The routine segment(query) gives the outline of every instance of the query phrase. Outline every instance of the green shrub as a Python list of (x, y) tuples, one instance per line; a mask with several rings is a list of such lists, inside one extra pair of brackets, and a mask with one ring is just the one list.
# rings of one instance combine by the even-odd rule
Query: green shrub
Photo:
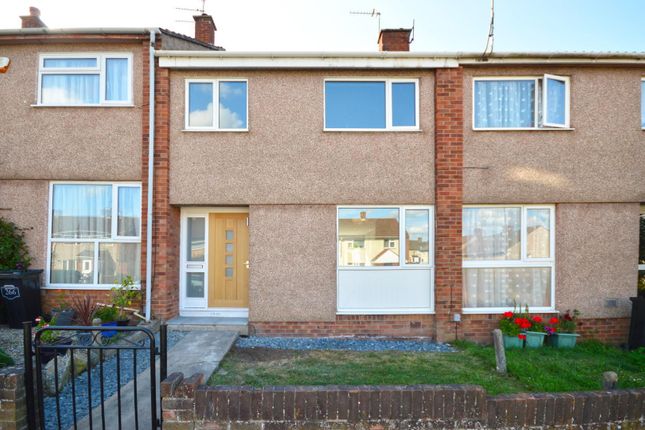
[(0, 217), (0, 270), (16, 270), (14, 269), (27, 270), (31, 262), (29, 251), (24, 239), (24, 232), (12, 222)]
[(0, 367), (4, 367), (14, 365), (15, 363), (13, 359), (5, 352), (1, 349), (0, 350)]
[(111, 306), (102, 306), (97, 309), (94, 313), (94, 318), (100, 318), (102, 323), (111, 322), (116, 320), (119, 314), (119, 310), (115, 307)]

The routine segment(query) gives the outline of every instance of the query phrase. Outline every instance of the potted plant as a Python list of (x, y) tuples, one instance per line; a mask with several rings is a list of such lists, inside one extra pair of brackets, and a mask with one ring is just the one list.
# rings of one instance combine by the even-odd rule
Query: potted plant
[(543, 346), (545, 338), (547, 334), (545, 328), (542, 317), (536, 315), (526, 320), (529, 325), (525, 332), (526, 338), (526, 348), (538, 348)]
[[(63, 355), (67, 352), (67, 348), (56, 348), (46, 345), (63, 345), (67, 346), (72, 344), (71, 339), (62, 336), (55, 331), (47, 330), (42, 333), (39, 338), (42, 345), (40, 348), (40, 356), (43, 364), (46, 363), (52, 359), (57, 355)], [(54, 316), (48, 323), (44, 317), (38, 316), (35, 321), (37, 322), (36, 329), (38, 331), (48, 327), (56, 325), (56, 319)]]
[(518, 322), (521, 318), (516, 316), (514, 312), (508, 311), (504, 313), (502, 318), (499, 322), (499, 327), (503, 335), (504, 347), (507, 349), (518, 348), (522, 348), (526, 336), (521, 332), (521, 328)]
[(114, 306), (118, 308), (117, 324), (121, 326), (128, 326), (130, 319), (127, 310), (132, 304), (136, 300), (140, 299), (141, 293), (134, 285), (134, 282), (132, 276), (127, 276), (122, 279), (121, 284), (112, 288), (112, 302)]
[[(575, 347), (578, 335), (576, 332), (577, 328), (577, 321), (580, 314), (578, 310), (571, 311), (567, 310), (564, 315), (560, 317), (554, 325), (555, 331), (552, 337), (552, 345), (558, 348), (571, 348)], [(552, 318), (550, 322), (554, 322), (556, 319)]]
[[(92, 321), (96, 307), (91, 297), (87, 296), (75, 296), (72, 301), (72, 308), (74, 312), (74, 323), (78, 324), (78, 325), (87, 327), (92, 325)], [(78, 337), (79, 343), (83, 345), (88, 345), (92, 343), (92, 332), (79, 332)]]
[[(101, 319), (101, 326), (108, 327), (116, 327), (117, 325), (118, 309), (113, 306), (100, 306), (94, 313), (94, 317)], [(106, 331), (101, 332), (102, 337), (109, 338), (115, 335), (117, 331), (111, 330)]]

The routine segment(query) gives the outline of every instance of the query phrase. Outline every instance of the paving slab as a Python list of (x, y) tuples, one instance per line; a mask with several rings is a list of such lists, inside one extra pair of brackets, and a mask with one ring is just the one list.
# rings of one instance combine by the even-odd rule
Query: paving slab
[[(238, 334), (233, 332), (214, 330), (194, 330), (189, 333), (171, 349), (168, 352), (168, 374), (175, 372), (183, 372), (186, 378), (195, 373), (203, 373), (206, 379), (210, 376), (228, 352), (237, 338)], [(152, 429), (152, 424), (150, 420), (150, 371), (146, 370), (137, 376), (137, 395), (139, 415), (138, 420), (138, 429)], [(134, 381), (131, 381), (121, 389), (122, 429), (135, 429), (134, 398)], [(104, 402), (106, 429), (118, 429), (118, 395), (115, 394)], [(97, 406), (92, 412), (93, 428), (101, 429), (101, 407)], [(90, 429), (89, 415), (79, 422), (78, 429)], [(156, 360), (157, 380), (159, 379), (159, 359)], [(158, 399), (157, 405), (158, 409), (160, 402)]]

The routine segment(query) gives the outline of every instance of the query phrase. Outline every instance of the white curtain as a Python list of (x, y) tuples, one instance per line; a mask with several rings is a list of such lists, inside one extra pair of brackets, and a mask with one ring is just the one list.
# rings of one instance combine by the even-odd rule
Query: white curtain
[(487, 80), (475, 82), (475, 128), (503, 128), (534, 127), (535, 91), (535, 80)]
[(99, 74), (44, 74), (42, 77), (41, 102), (45, 104), (49, 103), (54, 104), (99, 104)]
[(139, 236), (141, 207), (141, 196), (139, 187), (119, 187), (118, 192), (118, 208), (117, 231), (117, 236)]
[(463, 208), (463, 237), (462, 242), (463, 256), (465, 260), (517, 260), (521, 259), (520, 244), (520, 220), (521, 212), (520, 208)]
[(111, 185), (56, 184), (53, 191), (52, 238), (77, 238), (90, 239), (111, 237), (111, 224), (112, 190)]
[(550, 307), (551, 287), (551, 268), (546, 267), (528, 268), (467, 268), (463, 270), (465, 307), (512, 307), (516, 305), (527, 305), (531, 307)]
[(128, 59), (124, 58), (108, 58), (106, 61), (106, 90), (105, 99), (109, 101), (127, 101), (128, 97)]

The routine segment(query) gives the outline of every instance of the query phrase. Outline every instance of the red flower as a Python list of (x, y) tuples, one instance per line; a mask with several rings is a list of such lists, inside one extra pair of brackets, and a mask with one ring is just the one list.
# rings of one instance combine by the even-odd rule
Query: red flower
[(531, 327), (531, 323), (527, 321), (526, 321), (522, 322), (522, 323), (520, 327), (523, 329), (527, 329)]
[(539, 316), (534, 316), (533, 319), (533, 321), (537, 323), (541, 323), (542, 322), (542, 318)]
[(513, 317), (513, 312), (507, 311), (508, 312), (504, 312), (503, 316), (506, 318), (510, 318)]
[(520, 325), (522, 324), (523, 320), (523, 318), (518, 318), (520, 317), (516, 318), (515, 317), (514, 323), (519, 326)]
[(551, 318), (550, 318), (549, 322), (554, 325), (558, 323), (558, 319), (557, 317), (553, 317)]
[(526, 335), (524, 334), (519, 334), (518, 337), (520, 340), (524, 340), (526, 339)]

